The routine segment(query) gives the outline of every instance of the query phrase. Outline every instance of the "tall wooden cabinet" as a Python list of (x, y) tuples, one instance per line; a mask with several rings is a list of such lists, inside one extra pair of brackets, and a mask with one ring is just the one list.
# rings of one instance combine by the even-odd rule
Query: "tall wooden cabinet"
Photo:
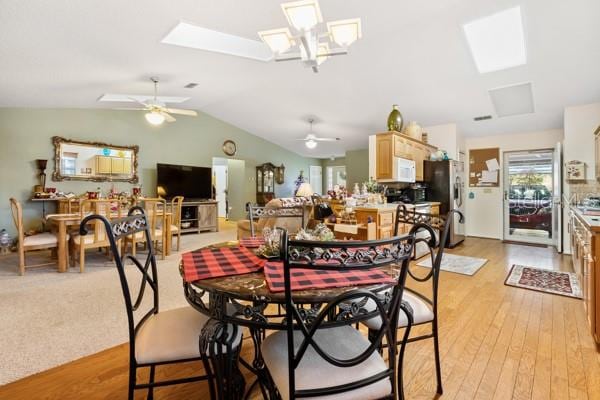
[(429, 159), (431, 153), (437, 151), (436, 147), (417, 140), (397, 132), (384, 132), (376, 135), (376, 180), (388, 180), (393, 179), (393, 165), (395, 156), (408, 159), (415, 161), (415, 177), (416, 181), (423, 181), (423, 161)]

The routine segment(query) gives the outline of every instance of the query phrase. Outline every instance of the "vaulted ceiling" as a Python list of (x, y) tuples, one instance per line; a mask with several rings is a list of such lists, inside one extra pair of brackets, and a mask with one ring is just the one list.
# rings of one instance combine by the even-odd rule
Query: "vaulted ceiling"
[[(419, 121), (423, 126), (454, 122), (466, 137), (562, 127), (564, 106), (600, 101), (600, 2), (596, 0), (433, 0), (411, 1), (385, 0), (321, 0), (321, 9), (325, 20), (361, 17), (363, 38), (351, 46), (349, 55), (328, 59), (317, 75), (296, 62), (266, 63), (220, 54), (161, 44), (161, 39), (181, 20), (216, 30), (255, 39), (258, 31), (286, 26), (279, 1), (199, 0), (160, 1), (156, 0), (0, 0), (0, 107), (63, 107), (94, 108), (111, 107), (95, 101), (103, 93), (152, 93), (149, 76), (161, 77), (161, 94), (192, 97), (182, 107), (195, 108), (304, 155), (323, 157), (342, 154), (347, 150), (366, 147), (368, 134), (385, 130), (387, 116), (393, 103), (398, 104), (406, 120)], [(477, 71), (463, 34), (462, 24), (516, 5), (521, 5), (524, 20), (528, 61), (526, 65), (483, 75)], [(524, 82), (532, 82), (535, 110), (533, 114), (496, 118), (487, 89)], [(313, 151), (294, 139), (307, 135), (309, 117), (316, 117), (315, 133), (343, 138), (339, 143), (322, 143)], [(474, 122), (473, 117), (488, 114), (495, 116), (491, 121)], [(195, 89), (182, 88), (189, 82), (200, 83)], [(211, 132), (198, 132), (199, 140)]]

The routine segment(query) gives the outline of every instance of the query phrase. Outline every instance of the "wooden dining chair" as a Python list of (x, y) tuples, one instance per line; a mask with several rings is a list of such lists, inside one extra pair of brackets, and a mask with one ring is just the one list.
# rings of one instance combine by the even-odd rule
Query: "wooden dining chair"
[[(167, 205), (166, 200), (159, 198), (145, 198), (138, 201), (137, 205), (143, 208), (148, 222), (152, 241), (154, 245), (152, 248), (161, 252), (161, 259), (165, 259), (166, 241), (166, 219)], [(144, 244), (144, 246), (149, 247), (145, 237), (141, 232), (136, 235), (127, 236), (123, 242), (123, 251), (125, 251), (130, 244), (133, 256), (136, 255), (138, 244)]]
[[(414, 326), (431, 324), (431, 332), (421, 335), (408, 338), (407, 342), (412, 342), (433, 338), (437, 386), (437, 393), (443, 394), (441, 370), (441, 362), (439, 350), (438, 307), (438, 292), (440, 271), (444, 250), (449, 238), (454, 218), (454, 213), (458, 215), (459, 224), (464, 222), (463, 214), (457, 210), (450, 210), (445, 218), (445, 222), (438, 242), (434, 229), (426, 223), (415, 221), (409, 233), (416, 236), (415, 245), (420, 242), (427, 244), (433, 267), (424, 276), (420, 276), (409, 268), (408, 273), (411, 278), (418, 282), (431, 282), (431, 296), (426, 296), (421, 293), (411, 289), (407, 286), (402, 299), (413, 309)], [(375, 318), (363, 321), (368, 328), (370, 337), (375, 334), (381, 322)], [(398, 319), (398, 328), (403, 328), (407, 326), (407, 320), (401, 315)], [(417, 234), (422, 231), (427, 231), (427, 237), (418, 237)]]
[[(285, 230), (282, 235), (283, 278), (285, 285), (285, 312), (286, 330), (273, 333), (265, 338), (261, 347), (263, 359), (268, 371), (268, 375), (277, 391), (268, 398), (293, 399), (299, 398), (372, 399), (397, 399), (401, 394), (401, 378), (396, 361), (403, 357), (403, 351), (396, 355), (397, 332), (396, 323), (401, 309), (411, 321), (411, 313), (401, 303), (414, 237), (410, 235), (374, 241), (323, 242), (289, 240)], [(294, 301), (290, 277), (300, 269), (313, 273), (317, 276), (326, 270), (373, 271), (389, 268), (396, 280), (392, 285), (391, 295), (385, 295), (384, 284), (379, 291), (353, 288), (346, 289), (322, 307), (309, 311)], [(371, 342), (352, 326), (365, 318), (377, 317), (382, 321), (374, 336), (376, 340)], [(387, 359), (379, 351), (383, 341), (395, 344), (387, 349)], [(367, 302), (372, 302), (374, 308), (368, 311), (363, 308)]]
[(38, 233), (31, 235), (25, 235), (23, 223), (23, 213), (21, 203), (14, 198), (10, 198), (11, 209), (13, 220), (18, 236), (18, 246), (19, 262), (18, 269), (20, 275), (24, 275), (26, 268), (40, 267), (55, 264), (57, 262), (42, 263), (38, 264), (26, 265), (26, 252), (31, 251), (48, 249), (55, 250), (58, 246), (58, 239), (56, 234), (48, 232)]
[[(198, 381), (209, 380), (210, 399), (215, 399), (214, 375), (209, 374), (155, 382), (155, 372), (157, 367), (170, 364), (200, 361), (206, 362), (207, 354), (200, 351), (199, 341), (200, 333), (211, 318), (188, 306), (159, 312), (159, 288), (157, 267), (150, 225), (143, 208), (137, 206), (130, 209), (128, 217), (110, 220), (101, 215), (90, 215), (84, 218), (80, 226), (80, 232), (83, 237), (88, 233), (88, 227), (99, 223), (103, 225), (116, 264), (126, 308), (129, 334), (129, 370), (128, 399), (133, 400), (135, 389), (147, 389), (147, 399), (152, 399), (154, 388)], [(142, 234), (149, 249), (143, 260), (131, 254), (119, 253), (119, 241), (124, 241), (127, 237)], [(242, 329), (228, 323), (228, 345), (216, 346), (222, 354), (226, 351), (234, 352), (238, 357), (242, 341)], [(141, 280), (128, 281), (132, 276), (125, 273), (124, 261), (126, 258), (132, 261), (141, 276)], [(141, 368), (149, 368), (149, 379), (147, 383), (138, 383), (137, 371)], [(150, 301), (144, 301), (144, 295), (150, 296)], [(132, 288), (137, 288), (137, 295), (132, 294)]]
[[(85, 237), (77, 234), (72, 235), (71, 244), (71, 254), (74, 259), (77, 256), (80, 272), (83, 273), (85, 269), (85, 255), (86, 250), (91, 249), (108, 248), (109, 244), (108, 237), (106, 233), (104, 225), (99, 221), (93, 221), (93, 235), (89, 235)], [(92, 214), (101, 215), (107, 219), (118, 218), (122, 216), (120, 208), (115, 200), (106, 200), (96, 199), (90, 200), (86, 199), (79, 202), (79, 215), (82, 220), (88, 215)]]
[(172, 214), (171, 233), (172, 236), (177, 236), (177, 242), (176, 251), (180, 251), (181, 229), (182, 207), (184, 199), (184, 196), (174, 196), (170, 203), (170, 210)]

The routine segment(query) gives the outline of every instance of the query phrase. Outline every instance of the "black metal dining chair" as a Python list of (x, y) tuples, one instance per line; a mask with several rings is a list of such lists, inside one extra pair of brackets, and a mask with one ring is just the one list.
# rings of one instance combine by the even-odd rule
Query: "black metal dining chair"
[(300, 219), (300, 223), (299, 227), (304, 229), (305, 223), (305, 212), (303, 206), (297, 206), (273, 208), (265, 206), (261, 206), (252, 204), (247, 205), (248, 210), (250, 225), (251, 237), (256, 236), (256, 231), (255, 220), (265, 220), (274, 219), (273, 228), (275, 223), (280, 225), (284, 222), (278, 219), (284, 218)]
[[(147, 389), (147, 398), (152, 400), (155, 387), (166, 386), (198, 381), (208, 380), (211, 399), (215, 399), (215, 390), (212, 373), (207, 368), (206, 353), (201, 353), (199, 345), (199, 337), (209, 318), (190, 307), (185, 307), (159, 312), (159, 290), (156, 259), (148, 221), (141, 207), (136, 206), (130, 209), (127, 217), (110, 221), (99, 215), (90, 215), (84, 218), (80, 225), (80, 235), (87, 235), (87, 225), (94, 220), (99, 220), (104, 224), (119, 276), (126, 308), (129, 332), (129, 370), (128, 399), (132, 400), (136, 389)], [(187, 362), (202, 361), (208, 374), (156, 382), (155, 377), (156, 366)], [(143, 262), (132, 255), (119, 254), (119, 241), (139, 233), (143, 234), (147, 244), (147, 253)], [(229, 346), (220, 347), (221, 352), (226, 351), (238, 353), (241, 347), (241, 329), (233, 328), (230, 335)], [(125, 260), (131, 261), (141, 275), (140, 283), (131, 283), (125, 269)], [(140, 368), (150, 368), (149, 381), (145, 383), (137, 383), (136, 371)], [(137, 296), (133, 297), (130, 286), (138, 286)], [(150, 302), (143, 302), (145, 293), (152, 297)]]
[[(401, 309), (408, 320), (412, 320), (411, 312), (401, 303), (414, 237), (410, 235), (375, 241), (326, 242), (288, 240), (287, 232), (283, 232), (281, 245), (284, 271), (286, 329), (267, 336), (262, 345), (262, 355), (274, 389), (273, 398), (292, 399), (320, 396), (333, 396), (337, 399), (395, 399), (401, 391), (397, 386), (397, 359), (403, 356), (403, 346), (397, 356), (397, 319)], [(290, 278), (299, 268), (318, 276), (327, 271), (367, 271), (372, 273), (377, 269), (389, 270), (396, 279), (394, 283), (377, 289), (369, 290), (354, 287), (344, 291), (325, 305), (308, 308), (294, 302)], [(363, 319), (379, 317), (382, 322), (372, 335), (377, 339), (371, 342), (352, 326)], [(387, 361), (379, 351), (381, 344), (384, 340), (395, 345), (388, 346)], [(368, 312), (364, 307), (368, 301), (376, 306)], [(409, 329), (404, 338), (408, 337)]]
[[(414, 223), (409, 233), (415, 235), (415, 247), (419, 242), (428, 244), (432, 267), (425, 276), (420, 276), (408, 267), (408, 275), (417, 282), (424, 282), (431, 281), (431, 297), (426, 296), (406, 286), (402, 300), (407, 303), (413, 311), (413, 317), (412, 326), (431, 324), (431, 332), (418, 336), (408, 337), (407, 343), (433, 338), (437, 386), (437, 393), (443, 394), (439, 345), (438, 312), (438, 293), (440, 269), (444, 251), (453, 224), (454, 214), (458, 214), (459, 224), (464, 222), (463, 214), (457, 210), (450, 210), (446, 216), (441, 232), (439, 242), (433, 227), (425, 222), (428, 215), (413, 214), (416, 218), (411, 222), (407, 219), (405, 223)], [(382, 322), (376, 318), (362, 322), (369, 328), (369, 337), (374, 337)], [(407, 319), (401, 314), (398, 319), (398, 328), (404, 328), (409, 325)], [(417, 237), (418, 231), (425, 231), (429, 234), (425, 237)], [(439, 223), (438, 219), (433, 223)]]

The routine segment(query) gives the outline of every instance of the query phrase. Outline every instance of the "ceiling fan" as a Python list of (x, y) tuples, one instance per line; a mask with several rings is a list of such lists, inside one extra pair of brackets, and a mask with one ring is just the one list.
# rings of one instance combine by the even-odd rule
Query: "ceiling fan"
[(299, 138), (295, 140), (305, 141), (305, 145), (308, 149), (312, 149), (317, 148), (318, 142), (332, 142), (339, 141), (341, 138), (333, 138), (317, 137), (313, 132), (312, 126), (313, 128), (314, 119), (310, 118), (308, 121), (310, 124), (310, 131), (305, 138)]
[(177, 103), (182, 102), (188, 99), (179, 97), (158, 97), (158, 86), (159, 80), (156, 76), (149, 79), (154, 83), (154, 96), (133, 95), (105, 94), (98, 99), (98, 101), (136, 102), (144, 107), (142, 108), (119, 108), (120, 110), (147, 111), (145, 115), (146, 120), (151, 124), (156, 125), (161, 125), (164, 121), (171, 122), (177, 121), (171, 114), (191, 116), (197, 116), (197, 112), (193, 110), (173, 108), (167, 107), (166, 102)]

